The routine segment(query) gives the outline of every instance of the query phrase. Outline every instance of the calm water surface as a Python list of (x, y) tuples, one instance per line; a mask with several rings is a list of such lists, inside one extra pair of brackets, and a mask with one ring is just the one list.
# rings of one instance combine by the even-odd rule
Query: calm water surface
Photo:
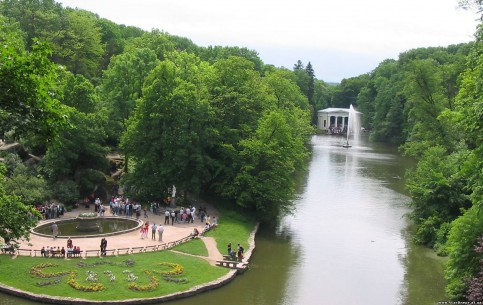
[[(435, 304), (444, 298), (441, 260), (433, 255), (431, 251), (410, 244), (409, 223), (404, 216), (408, 211), (406, 206), (409, 200), (404, 191), (404, 172), (411, 165), (410, 161), (401, 157), (393, 147), (370, 143), (364, 139), (350, 143), (354, 146), (348, 149), (340, 147), (346, 140), (338, 137), (314, 136), (312, 140), (313, 153), (306, 176), (301, 181), (294, 215), (284, 217), (277, 228), (261, 227), (256, 239), (256, 249), (252, 258), (250, 270), (222, 288), (190, 298), (163, 304), (196, 305), (202, 304), (219, 305), (246, 305), (250, 304), (269, 305), (424, 305)], [(1, 295), (0, 304), (41, 304)]]

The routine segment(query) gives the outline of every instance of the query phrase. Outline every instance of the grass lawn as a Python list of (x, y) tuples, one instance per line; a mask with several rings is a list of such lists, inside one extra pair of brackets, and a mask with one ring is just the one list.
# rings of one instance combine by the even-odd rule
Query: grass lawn
[[(77, 258), (68, 260), (51, 258), (19, 256), (14, 259), (8, 255), (0, 255), (0, 283), (35, 294), (103, 301), (159, 297), (173, 293), (185, 291), (193, 287), (207, 283), (226, 275), (231, 270), (211, 265), (204, 259), (173, 252), (168, 250), (157, 252), (83, 259)], [(220, 252), (225, 255), (227, 243), (232, 242), (235, 250), (237, 243), (241, 243), (244, 248), (248, 250), (248, 239), (255, 223), (246, 216), (239, 213), (227, 211), (220, 211), (222, 216), (218, 222), (218, 228), (205, 234), (215, 238)], [(176, 246), (174, 250), (200, 256), (207, 256), (208, 252), (201, 239), (194, 239), (186, 243)]]
[(207, 257), (208, 256), (208, 252), (205, 246), (205, 245), (201, 239), (196, 238), (186, 243), (180, 244), (173, 248), (173, 250), (179, 251), (181, 252), (190, 254), (195, 255)]
[[(37, 294), (43, 294), (55, 296), (70, 297), (94, 300), (116, 300), (155, 297), (189, 289), (194, 286), (209, 282), (226, 274), (229, 270), (224, 268), (211, 266), (208, 262), (202, 259), (178, 254), (168, 251), (162, 251), (114, 257), (78, 259), (67, 260), (63, 259), (26, 257), (20, 256), (14, 259), (7, 255), (0, 255), (0, 282), (19, 289)], [(170, 276), (161, 273), (175, 270), (177, 265), (167, 265), (162, 263), (174, 263), (183, 268), (182, 274)], [(152, 279), (144, 272), (148, 269), (160, 284), (153, 289), (141, 290), (147, 287), (152, 289)], [(86, 280), (89, 272), (93, 272), (98, 284)], [(68, 282), (72, 278), (75, 284), (79, 285), (77, 289), (73, 288)], [(95, 292), (81, 291), (82, 287), (91, 287)], [(33, 275), (31, 269), (39, 265), (37, 275)], [(132, 266), (126, 264), (127, 259), (135, 262)], [(129, 282), (128, 277), (133, 278), (137, 277), (137, 281)], [(130, 284), (135, 286), (138, 290), (129, 289)], [(46, 263), (54, 264), (52, 266), (41, 267)], [(75, 270), (75, 275), (67, 274), (61, 275)], [(57, 277), (54, 273), (60, 273)]]
[(218, 228), (214, 230), (211, 230), (204, 235), (211, 236), (216, 239), (218, 251), (224, 255), (228, 255), (227, 248), (228, 243), (232, 242), (232, 248), (236, 251), (238, 242), (247, 250), (249, 246), (248, 239), (255, 225), (255, 221), (247, 215), (230, 210), (226, 210), (221, 207), (217, 207), (221, 215), (218, 220)]

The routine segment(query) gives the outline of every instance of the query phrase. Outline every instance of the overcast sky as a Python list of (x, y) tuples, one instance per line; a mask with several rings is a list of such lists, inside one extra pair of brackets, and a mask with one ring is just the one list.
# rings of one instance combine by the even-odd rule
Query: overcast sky
[(275, 0), (247, 0), (241, 1), (225, 0), (59, 0), (66, 6), (86, 9), (119, 24), (132, 25), (146, 30), (157, 29), (176, 35), (189, 38), (196, 44), (202, 46), (216, 45), (245, 47), (257, 51), (264, 63), (291, 69), (299, 58), (305, 64), (312, 62), (317, 78), (329, 82), (338, 82), (342, 79), (360, 75), (371, 71), (386, 58), (397, 58), (400, 53), (417, 47), (442, 46), (472, 41), (478, 15), (457, 8), (457, 0)]

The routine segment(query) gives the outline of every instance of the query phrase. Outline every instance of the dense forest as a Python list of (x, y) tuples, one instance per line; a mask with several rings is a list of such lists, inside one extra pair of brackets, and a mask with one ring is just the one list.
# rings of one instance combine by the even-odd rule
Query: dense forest
[[(198, 46), (188, 39), (157, 30), (145, 31), (135, 27), (116, 24), (85, 10), (66, 8), (52, 0), (1, 0), (0, 8), (0, 140), (5, 143), (21, 143), (16, 153), (2, 153), (0, 167), (0, 236), (10, 239), (25, 236), (33, 223), (34, 207), (54, 198), (67, 206), (92, 193), (103, 196), (112, 195), (119, 184), (123, 186), (125, 194), (144, 204), (169, 196), (169, 190), (174, 184), (185, 199), (187, 194), (214, 196), (252, 212), (262, 221), (272, 220), (278, 215), (291, 209), (294, 192), (294, 173), (305, 166), (309, 151), (307, 141), (314, 132), (317, 110), (329, 107), (349, 107), (350, 103), (363, 113), (363, 123), (373, 141), (389, 142), (399, 146), (403, 153), (416, 159), (418, 165), (407, 174), (407, 187), (412, 199), (410, 216), (416, 225), (415, 242), (435, 249), (439, 255), (449, 256), (446, 268), (448, 297), (455, 300), (483, 301), (483, 130), (483, 27), (481, 23), (475, 31), (475, 41), (466, 44), (408, 50), (400, 54), (398, 59), (386, 59), (370, 73), (345, 80), (334, 86), (317, 79), (311, 64), (298, 61), (291, 70), (263, 63), (256, 51), (241, 47)], [(108, 155), (122, 154), (122, 175), (112, 174), (119, 169)], [(482, 1), (461, 1), (461, 7), (475, 6), (481, 14)]]

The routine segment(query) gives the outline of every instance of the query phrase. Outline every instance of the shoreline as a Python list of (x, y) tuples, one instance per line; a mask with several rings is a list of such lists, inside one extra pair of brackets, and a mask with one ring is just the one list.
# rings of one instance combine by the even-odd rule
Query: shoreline
[[(136, 304), (150, 304), (166, 302), (189, 297), (215, 289), (219, 288), (229, 283), (238, 275), (243, 271), (233, 269), (224, 276), (213, 281), (193, 287), (187, 290), (152, 298), (143, 298), (109, 301), (98, 301), (76, 298), (54, 297), (56, 296), (34, 294), (27, 291), (17, 289), (0, 283), (0, 291), (11, 295), (39, 302), (55, 304), (86, 304), (90, 305), (105, 304), (123, 304), (127, 305)], [(257, 223), (250, 234), (248, 241), (249, 247), (245, 254), (244, 262), (249, 263), (255, 247), (255, 237), (259, 227), (259, 224)]]

